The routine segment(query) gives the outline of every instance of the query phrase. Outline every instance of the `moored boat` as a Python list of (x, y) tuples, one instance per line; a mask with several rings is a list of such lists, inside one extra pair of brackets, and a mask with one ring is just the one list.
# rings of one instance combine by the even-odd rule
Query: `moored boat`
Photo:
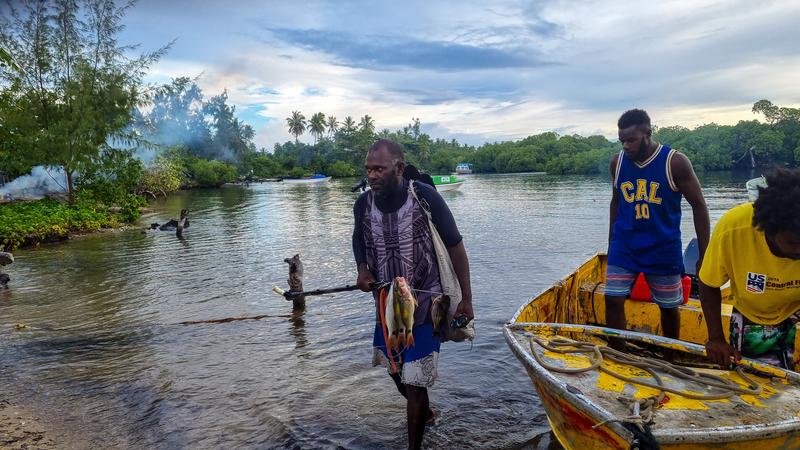
[[(511, 349), (525, 367), (541, 400), (556, 438), (566, 449), (610, 448), (631, 449), (637, 439), (641, 448), (647, 448), (642, 441), (653, 440), (662, 448), (711, 449), (800, 448), (800, 374), (745, 359), (741, 363), (745, 379), (738, 372), (718, 369), (705, 361), (703, 344), (707, 337), (705, 320), (698, 300), (692, 299), (680, 307), (681, 320), (680, 341), (660, 337), (660, 311), (655, 303), (627, 300), (625, 310), (630, 332), (605, 328), (604, 278), (606, 263), (606, 255), (597, 255), (587, 261), (574, 272), (521, 307), (505, 327), (504, 334)], [(651, 355), (662, 361), (667, 354), (705, 380), (715, 376), (725, 381), (732, 393), (724, 398), (709, 399), (720, 393), (720, 388), (662, 373), (660, 379), (678, 392), (668, 392), (659, 399), (660, 390), (643, 385), (654, 380), (651, 374), (641, 368), (604, 359), (598, 366), (604, 371), (592, 370), (564, 374), (558, 369), (578, 369), (587, 367), (596, 357), (594, 351), (584, 354), (560, 353), (542, 347), (564, 338), (590, 343), (605, 351), (607, 337), (621, 337), (628, 341), (628, 352), (638, 356)], [(725, 292), (722, 314), (723, 328), (728, 329), (732, 307)], [(647, 428), (639, 428), (636, 424), (642, 424), (647, 399), (654, 399), (648, 412), (654, 414)], [(625, 374), (629, 380), (614, 378), (605, 371)]]
[(456, 167), (456, 173), (459, 174), (471, 174), (473, 169), (472, 168), (472, 164), (463, 162), (465, 163), (458, 163)]
[(759, 192), (758, 187), (767, 188), (766, 179), (762, 176), (748, 180), (745, 184), (748, 194), (748, 198), (750, 202), (754, 202), (758, 197)]
[(437, 191), (445, 191), (454, 190), (459, 188), (467, 181), (462, 178), (458, 178), (452, 175), (447, 176), (433, 175), (432, 178)]
[(283, 183), (292, 184), (321, 184), (329, 182), (332, 177), (319, 174), (312, 175), (314, 176), (303, 178), (283, 178), (282, 181)]

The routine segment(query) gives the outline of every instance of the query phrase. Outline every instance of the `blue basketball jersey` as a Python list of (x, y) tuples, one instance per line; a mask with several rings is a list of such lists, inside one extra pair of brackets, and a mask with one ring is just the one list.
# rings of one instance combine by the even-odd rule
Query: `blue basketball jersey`
[(619, 200), (609, 248), (608, 263), (631, 270), (657, 275), (671, 275), (683, 273), (680, 225), (681, 219), (681, 203), (682, 195), (672, 179), (670, 165), (671, 160), (675, 152), (666, 145), (660, 145), (649, 159), (640, 164), (624, 156), (624, 152), (620, 151), (614, 182), (614, 186), (619, 196)]

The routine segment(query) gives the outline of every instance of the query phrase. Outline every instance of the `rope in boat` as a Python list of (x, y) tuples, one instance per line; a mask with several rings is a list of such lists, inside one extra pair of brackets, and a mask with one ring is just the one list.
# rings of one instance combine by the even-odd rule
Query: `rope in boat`
[[(695, 371), (689, 368), (656, 359), (629, 354), (604, 346), (589, 342), (572, 340), (561, 336), (546, 341), (534, 335), (529, 342), (532, 356), (543, 367), (554, 372), (572, 374), (587, 372), (596, 369), (623, 381), (659, 390), (658, 394), (647, 398), (639, 399), (628, 396), (621, 396), (617, 399), (628, 407), (630, 415), (624, 418), (607, 420), (594, 425), (593, 429), (609, 422), (618, 422), (635, 424), (640, 430), (645, 431), (645, 426), (653, 423), (655, 409), (663, 401), (666, 391), (686, 398), (700, 400), (716, 400), (728, 398), (734, 395), (759, 395), (762, 391), (761, 386), (745, 375), (741, 366), (736, 366), (736, 372), (749, 387), (744, 388), (732, 381), (718, 376)], [(534, 342), (546, 350), (561, 354), (591, 354), (589, 366), (582, 368), (571, 368), (555, 366), (546, 362), (535, 351)], [(716, 388), (721, 392), (706, 394), (696, 394), (667, 386), (655, 370), (659, 369), (677, 378)], [(602, 364), (605, 360), (624, 365), (634, 366), (646, 372), (654, 379), (655, 383), (625, 376), (611, 370)]]

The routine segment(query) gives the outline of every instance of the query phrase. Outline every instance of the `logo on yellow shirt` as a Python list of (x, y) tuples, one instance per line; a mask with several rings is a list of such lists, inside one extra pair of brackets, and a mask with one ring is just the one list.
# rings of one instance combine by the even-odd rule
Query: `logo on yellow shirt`
[(766, 282), (766, 275), (750, 272), (748, 272), (747, 277), (746, 290), (751, 293), (760, 294), (764, 293)]

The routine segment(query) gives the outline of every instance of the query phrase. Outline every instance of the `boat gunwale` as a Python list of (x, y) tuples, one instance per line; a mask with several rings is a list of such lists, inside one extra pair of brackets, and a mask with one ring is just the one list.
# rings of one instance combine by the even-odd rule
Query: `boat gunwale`
[(516, 311), (508, 323), (517, 323), (518, 318), (527, 307), (536, 301), (546, 293), (552, 290), (556, 287), (562, 285), (563, 281), (569, 277), (575, 274), (585, 265), (596, 258), (605, 255), (604, 253), (600, 253), (598, 252), (584, 260), (583, 262), (579, 264), (577, 269), (574, 269), (561, 278), (555, 283), (544, 289), (529, 300), (521, 305)]
[[(577, 408), (599, 422), (617, 418), (610, 412), (591, 401), (591, 397), (568, 389), (569, 384), (538, 364), (528, 350), (524, 348), (514, 335), (514, 331), (529, 331), (528, 328), (546, 328), (577, 332), (586, 331), (599, 332), (655, 344), (667, 344), (683, 346), (689, 353), (704, 355), (704, 347), (691, 343), (640, 332), (611, 329), (589, 325), (529, 322), (505, 323), (504, 334), (509, 346), (531, 375), (535, 375), (556, 395), (563, 398)], [(653, 436), (657, 438), (661, 444), (668, 444), (685, 442), (700, 443), (720, 443), (756, 440), (774, 437), (800, 431), (800, 417), (776, 422), (709, 428), (673, 428), (653, 431)], [(766, 365), (750, 359), (742, 358), (741, 364), (763, 372), (765, 368), (770, 368), (769, 372), (780, 371), (788, 382), (800, 383), (800, 374)], [(616, 422), (606, 424), (623, 437), (632, 440), (632, 434)]]

